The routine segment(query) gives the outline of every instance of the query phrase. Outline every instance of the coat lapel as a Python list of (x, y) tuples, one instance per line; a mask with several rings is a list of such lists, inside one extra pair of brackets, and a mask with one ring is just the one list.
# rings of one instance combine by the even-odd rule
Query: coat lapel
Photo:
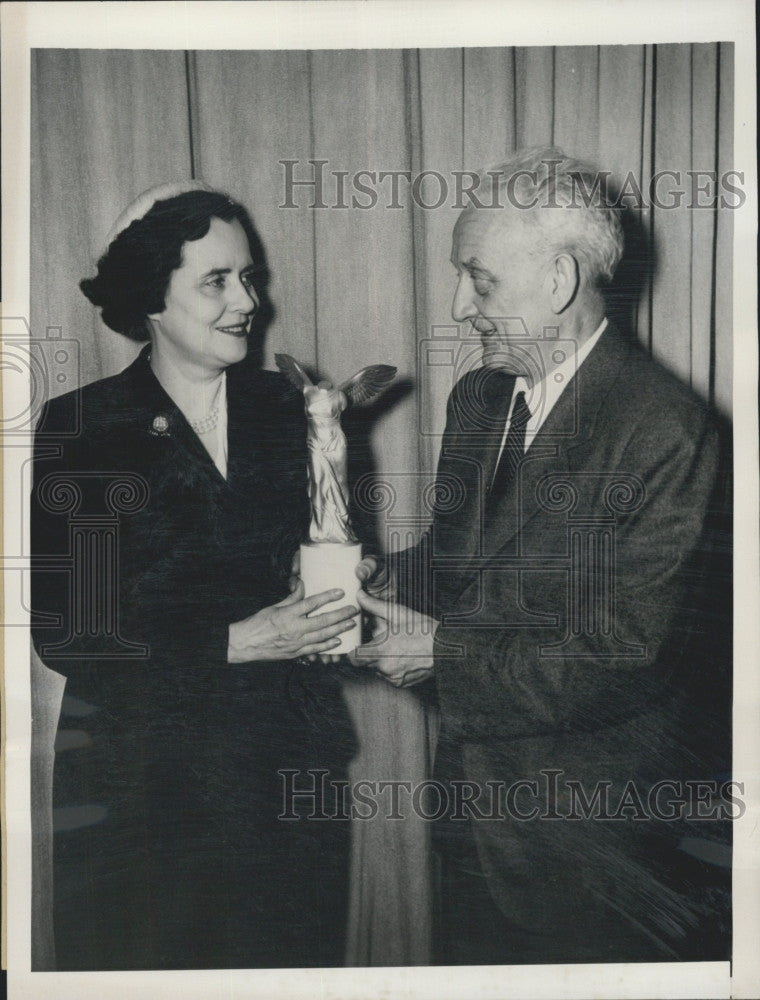
[[(479, 370), (455, 389), (446, 430), (442, 442), (437, 474), (438, 491), (443, 498), (459, 498), (459, 502), (443, 503), (437, 506), (434, 519), (435, 533), (434, 552), (447, 560), (465, 560), (480, 549), (486, 495), (494, 473), (514, 384), (514, 377), (507, 378), (500, 384), (488, 384), (485, 378), (478, 378)], [(490, 398), (485, 398), (484, 387), (488, 390)]]
[(226, 481), (182, 413), (154, 375), (149, 363), (149, 344), (127, 370), (129, 399), (134, 408), (140, 428), (155, 442), (167, 463), (173, 462), (183, 464), (188, 474), (193, 468), (221, 488), (232, 483), (244, 472), (249, 474), (257, 463), (260, 415), (260, 402), (250, 384), (250, 371), (247, 376), (246, 386), (242, 385), (245, 374), (242, 370), (244, 363), (227, 368), (228, 448), (228, 473)]
[(162, 449), (167, 460), (181, 449), (185, 458), (190, 457), (193, 463), (209, 471), (213, 469), (221, 481), (223, 480), (206, 450), (180, 410), (163, 388), (150, 367), (150, 345), (146, 345), (126, 372), (128, 389), (128, 401), (131, 409), (130, 418), (136, 418), (140, 430), (165, 446)]
[(261, 409), (262, 401), (249, 379), (243, 384), (244, 366), (246, 362), (228, 368), (227, 381), (228, 428), (228, 459), (227, 482), (232, 487), (239, 485), (247, 478), (261, 474)]
[(600, 409), (630, 351), (630, 346), (618, 331), (610, 327), (604, 333), (562, 394), (528, 449), (515, 477), (511, 481), (503, 495), (483, 517), (480, 537), (475, 537), (472, 552), (477, 564), (482, 567), (482, 559), (499, 554), (520, 555), (519, 535), (528, 523), (542, 511), (537, 495), (538, 486), (546, 476), (562, 474), (575, 467), (573, 452), (604, 431), (604, 426), (598, 426)]
[(302, 396), (281, 380), (281, 376), (264, 372), (245, 361), (227, 369), (228, 423), (228, 484), (233, 493), (252, 499), (254, 493), (280, 498), (286, 507), (293, 501), (292, 489), (305, 492), (304, 478), (307, 470), (306, 427)]

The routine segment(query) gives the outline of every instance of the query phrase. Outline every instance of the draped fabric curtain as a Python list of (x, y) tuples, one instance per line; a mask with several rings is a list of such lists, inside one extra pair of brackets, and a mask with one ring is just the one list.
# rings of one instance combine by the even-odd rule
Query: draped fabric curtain
[[(267, 267), (265, 327), (255, 348), (268, 368), (276, 351), (286, 351), (322, 374), (343, 379), (370, 362), (387, 362), (399, 367), (398, 385), (383, 402), (350, 423), (354, 480), (371, 471), (383, 482), (382, 490), (367, 488), (358, 516), (376, 547), (406, 545), (424, 526), (448, 392), (455, 377), (458, 332), (449, 317), (454, 275), (449, 260), (458, 175), (500, 162), (518, 147), (553, 144), (612, 173), (619, 186), (632, 174), (642, 193), (662, 170), (681, 174), (669, 184), (687, 192), (675, 208), (664, 183), (659, 204), (632, 202), (629, 213), (637, 263), (622, 283), (623, 318), (655, 356), (726, 415), (730, 417), (732, 351), (731, 210), (693, 206), (691, 171), (708, 171), (720, 178), (733, 167), (733, 46), (716, 43), (688, 45), (329, 51), (227, 51), (35, 50), (32, 73), (32, 205), (31, 320), (34, 337), (59, 334), (80, 341), (80, 384), (114, 373), (133, 358), (137, 346), (104, 328), (76, 284), (93, 271), (111, 223), (134, 195), (164, 180), (197, 175), (248, 206), (263, 243)], [(381, 816), (354, 822), (352, 900), (348, 950), (350, 964), (419, 964), (430, 958), (431, 871), (427, 847), (428, 825), (417, 816), (390, 822)], [(414, 695), (369, 678), (346, 686), (361, 748), (353, 769), (353, 779), (420, 781), (428, 772), (436, 724)], [(428, 364), (430, 340), (454, 359), (441, 370)], [(400, 173), (395, 199), (390, 172), (408, 172), (411, 182), (428, 172), (415, 192)], [(70, 380), (50, 385), (51, 395), (73, 386)], [(448, 196), (435, 208), (442, 185)]]

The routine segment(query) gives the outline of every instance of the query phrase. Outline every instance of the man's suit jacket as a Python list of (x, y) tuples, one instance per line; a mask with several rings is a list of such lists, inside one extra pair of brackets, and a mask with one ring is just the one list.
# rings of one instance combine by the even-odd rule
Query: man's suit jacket
[[(483, 872), (494, 900), (512, 923), (552, 935), (598, 914), (618, 917), (652, 940), (654, 956), (672, 958), (704, 914), (691, 870), (682, 879), (676, 871), (684, 823), (629, 818), (640, 811), (636, 802), (616, 820), (584, 817), (566, 782), (579, 782), (587, 800), (608, 781), (608, 813), (618, 810), (628, 781), (644, 801), (657, 780), (711, 779), (725, 767), (725, 727), (730, 689), (729, 650), (716, 641), (731, 577), (704, 576), (708, 561), (716, 562), (713, 514), (721, 488), (718, 434), (702, 403), (639, 348), (609, 328), (566, 388), (527, 451), (518, 474), (494, 503), (487, 496), (503, 427), (481, 419), (484, 370), (466, 375), (451, 392), (438, 472), (443, 503), (432, 525), (428, 609), (441, 623), (435, 637), (435, 683), (443, 721), (437, 776), (453, 775), (446, 762), (456, 757), (466, 777), (484, 791), (492, 781), (509, 787), (522, 780), (538, 785), (516, 787), (500, 809), (512, 818), (478, 819), (471, 824)], [(707, 609), (697, 600), (703, 582), (714, 590)], [(538, 806), (543, 814), (578, 817), (518, 819)], [(478, 799), (486, 816), (493, 810), (492, 792)], [(613, 959), (600, 941), (598, 957)], [(711, 837), (718, 826), (701, 823)], [(715, 750), (709, 762), (699, 751)]]

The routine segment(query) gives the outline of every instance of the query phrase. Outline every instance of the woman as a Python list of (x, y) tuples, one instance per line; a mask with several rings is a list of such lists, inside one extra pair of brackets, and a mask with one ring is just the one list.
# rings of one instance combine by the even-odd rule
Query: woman
[(354, 746), (334, 667), (307, 660), (335, 648), (357, 609), (320, 610), (343, 595), (335, 590), (305, 600), (301, 583), (289, 594), (292, 559), (308, 523), (306, 431), (301, 398), (280, 375), (258, 369), (245, 359), (250, 321), (259, 304), (254, 286), (253, 233), (244, 208), (197, 182), (146, 191), (118, 220), (96, 276), (80, 286), (111, 329), (147, 344), (126, 371), (48, 402), (37, 430), (32, 501), (32, 553), (48, 562), (33, 573), (34, 643), (44, 663), (67, 677), (54, 778), (54, 917), (58, 969), (96, 969), (311, 966), (342, 964), (348, 828), (344, 819), (307, 823), (304, 815), (335, 812), (334, 803), (307, 796), (286, 801), (285, 790), (315, 787), (318, 778), (304, 772), (319, 767), (339, 781)]

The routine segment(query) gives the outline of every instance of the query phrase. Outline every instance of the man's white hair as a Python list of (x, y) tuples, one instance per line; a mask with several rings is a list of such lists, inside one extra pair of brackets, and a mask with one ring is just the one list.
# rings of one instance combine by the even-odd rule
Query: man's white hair
[(581, 161), (568, 156), (558, 147), (534, 147), (518, 151), (507, 160), (481, 173), (481, 184), (493, 186), (499, 206), (516, 208), (527, 224), (535, 228), (535, 240), (527, 251), (542, 256), (555, 256), (562, 252), (571, 253), (577, 260), (589, 283), (596, 286), (610, 283), (622, 255), (624, 242), (618, 207), (613, 206), (606, 181), (610, 172), (601, 172)]

